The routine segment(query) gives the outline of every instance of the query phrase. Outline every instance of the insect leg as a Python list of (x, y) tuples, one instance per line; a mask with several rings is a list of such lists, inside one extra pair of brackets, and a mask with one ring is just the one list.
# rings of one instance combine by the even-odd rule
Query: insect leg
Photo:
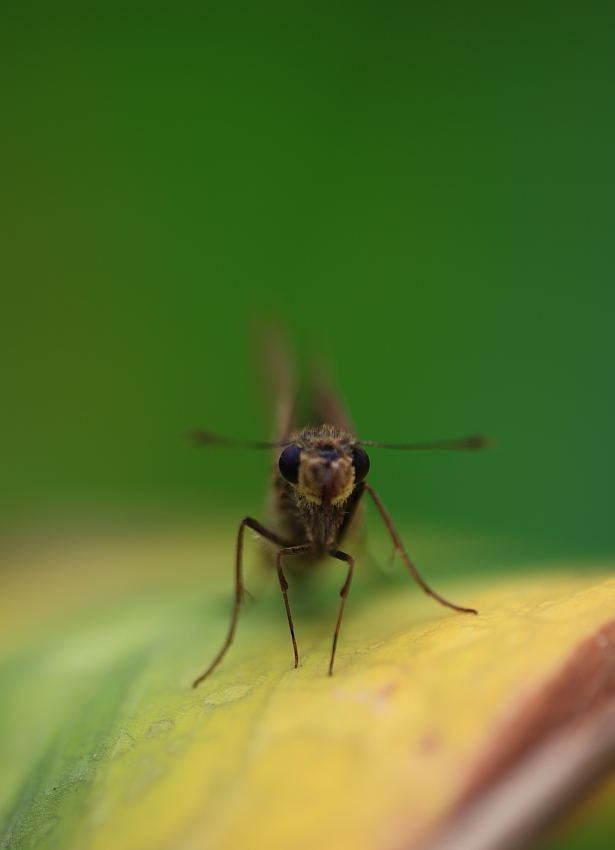
[(235, 578), (235, 601), (229, 631), (224, 645), (208, 669), (194, 681), (193, 688), (209, 676), (222, 660), (232, 642), (236, 629), (241, 603), (244, 595), (243, 574), (243, 550), (244, 530), (246, 526), (279, 546), (286, 546), (285, 541), (267, 529), (257, 521), (249, 517), (245, 517), (242, 521), (239, 528), (236, 545)]
[(448, 601), (431, 589), (418, 572), (406, 552), (396, 529), (380, 498), (370, 485), (365, 483), (363, 487), (369, 493), (382, 517), (394, 543), (395, 549), (402, 557), (409, 571), (413, 577), (426, 593), (434, 598), (444, 605), (450, 608), (461, 612), (477, 614), (477, 610), (472, 608), (467, 608), (456, 605)]
[(284, 599), (290, 633), (293, 645), (295, 662), (293, 667), (298, 668), (298, 650), (294, 631), (294, 627), (287, 594), (288, 587), (288, 583), (282, 569), (281, 561), (286, 555), (305, 554), (313, 548), (313, 544), (309, 543), (280, 549), (277, 554), (277, 569), (280, 585)]
[(342, 601), (341, 602), (335, 629), (329, 668), (329, 675), (332, 675), (337, 643), (345, 606), (349, 591), (353, 575), (355, 561), (349, 554), (331, 548), (328, 553), (335, 558), (347, 562), (349, 566), (348, 575), (340, 593)]

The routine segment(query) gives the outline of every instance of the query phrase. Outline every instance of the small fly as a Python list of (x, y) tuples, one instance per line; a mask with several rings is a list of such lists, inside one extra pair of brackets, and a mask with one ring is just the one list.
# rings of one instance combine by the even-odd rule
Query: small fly
[(235, 559), (235, 598), (228, 634), (222, 647), (208, 668), (193, 683), (194, 688), (212, 673), (223, 659), (234, 638), (244, 593), (243, 572), (243, 546), (246, 527), (276, 546), (275, 566), (285, 606), (294, 654), (294, 667), (298, 667), (299, 657), (283, 564), (287, 558), (301, 558), (302, 566), (307, 567), (328, 556), (347, 563), (348, 571), (341, 592), (341, 602), (336, 622), (328, 671), (332, 675), (340, 629), (355, 567), (354, 557), (339, 547), (360, 522), (361, 502), (366, 494), (372, 499), (391, 537), (395, 553), (400, 555), (411, 575), (425, 592), (443, 605), (461, 613), (478, 614), (475, 609), (462, 607), (447, 600), (431, 589), (415, 568), (380, 497), (366, 479), (370, 470), (370, 459), (364, 447), (406, 450), (468, 450), (485, 448), (489, 442), (485, 436), (476, 436), (450, 440), (400, 444), (381, 443), (357, 439), (345, 408), (330, 385), (321, 376), (312, 381), (309, 424), (298, 430), (295, 425), (295, 404), (293, 375), (282, 339), (274, 333), (268, 341), (266, 353), (277, 398), (276, 440), (272, 442), (255, 442), (223, 438), (198, 429), (190, 434), (199, 445), (225, 445), (275, 450), (270, 495), (270, 518), (267, 527), (248, 515), (241, 520), (237, 536)]

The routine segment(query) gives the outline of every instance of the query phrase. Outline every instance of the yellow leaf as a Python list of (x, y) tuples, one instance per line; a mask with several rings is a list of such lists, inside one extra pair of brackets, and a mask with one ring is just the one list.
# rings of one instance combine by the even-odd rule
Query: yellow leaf
[[(479, 616), (458, 615), (440, 607), (406, 581), (385, 587), (366, 585), (351, 596), (340, 640), (335, 676), (326, 676), (337, 598), (331, 588), (292, 595), (301, 663), (295, 671), (281, 599), (272, 591), (259, 606), (245, 606), (236, 640), (224, 663), (195, 691), (190, 686), (218, 649), (227, 627), (231, 601), (219, 586), (230, 587), (229, 542), (181, 538), (90, 550), (72, 550), (44, 575), (31, 566), (14, 575), (9, 602), (14, 618), (29, 623), (15, 646), (16, 622), (5, 626), (1, 758), (12, 769), (0, 787), (6, 846), (90, 850), (170, 850), (260, 848), (287, 850), (414, 847), (443, 823), (493, 756), (495, 743), (537, 695), (558, 678), (572, 657), (615, 618), (615, 581), (600, 574), (582, 576), (558, 573), (442, 585), (436, 588), (460, 604), (476, 605)], [(105, 569), (79, 580), (95, 560)], [(207, 579), (200, 576), (205, 559), (212, 565)], [(170, 579), (169, 562), (182, 565)]]

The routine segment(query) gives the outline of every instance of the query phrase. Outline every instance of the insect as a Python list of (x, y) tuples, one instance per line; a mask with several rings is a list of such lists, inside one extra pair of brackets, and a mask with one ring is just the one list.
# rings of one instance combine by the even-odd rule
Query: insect
[(222, 648), (207, 669), (193, 683), (194, 688), (212, 673), (224, 658), (234, 638), (244, 593), (243, 574), (244, 531), (248, 528), (276, 546), (275, 566), (284, 603), (294, 652), (294, 667), (298, 667), (299, 657), (288, 593), (289, 586), (284, 570), (288, 558), (299, 558), (305, 568), (328, 556), (347, 563), (347, 576), (340, 593), (341, 600), (334, 632), (328, 672), (332, 676), (340, 629), (355, 567), (354, 557), (340, 548), (352, 528), (360, 519), (360, 507), (364, 496), (369, 496), (380, 514), (393, 542), (394, 552), (400, 555), (411, 575), (425, 592), (443, 605), (462, 613), (477, 614), (475, 609), (462, 607), (447, 600), (431, 589), (415, 568), (380, 497), (366, 479), (370, 470), (370, 460), (365, 447), (405, 450), (465, 450), (486, 448), (488, 441), (484, 436), (429, 442), (396, 444), (358, 440), (345, 408), (328, 382), (321, 377), (313, 381), (309, 424), (299, 430), (294, 427), (295, 411), (291, 373), (280, 340), (270, 346), (269, 353), (277, 396), (277, 439), (272, 442), (255, 442), (225, 438), (200, 430), (191, 432), (192, 437), (200, 446), (221, 445), (275, 450), (270, 497), (270, 520), (267, 526), (249, 516), (243, 518), (238, 529), (235, 557), (235, 598), (228, 634)]

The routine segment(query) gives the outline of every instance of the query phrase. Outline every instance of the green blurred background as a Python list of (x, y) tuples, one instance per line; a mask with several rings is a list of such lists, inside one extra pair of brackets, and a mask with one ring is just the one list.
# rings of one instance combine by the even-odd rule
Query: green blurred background
[(527, 555), (606, 556), (614, 550), (613, 512), (615, 188), (614, 17), (613, 3), (330, 2), (19, 4), (4, 9), (0, 53), (2, 72), (1, 338), (2, 351), (1, 496), (4, 529), (47, 512), (116, 506), (130, 514), (136, 504), (221, 511), (235, 517), (257, 510), (269, 459), (261, 454), (191, 449), (182, 434), (196, 425), (238, 437), (262, 439), (270, 432), (259, 408), (248, 329), (254, 316), (272, 311), (285, 316), (300, 351), (318, 351), (330, 359), (363, 438), (404, 442), (487, 431), (498, 438), (498, 451), (475, 454), (372, 454), (372, 481), (396, 518), (454, 525), (507, 540), (529, 541)]

